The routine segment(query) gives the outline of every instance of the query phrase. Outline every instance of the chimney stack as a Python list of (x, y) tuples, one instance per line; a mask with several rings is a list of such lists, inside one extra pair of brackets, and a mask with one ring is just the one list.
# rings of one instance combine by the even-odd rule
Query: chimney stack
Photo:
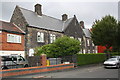
[(80, 28), (81, 26), (84, 30), (85, 27), (84, 26), (84, 21), (80, 21)]
[(68, 15), (67, 14), (63, 14), (62, 17), (62, 21), (66, 21), (68, 19)]
[(35, 7), (35, 12), (40, 16), (42, 16), (42, 8), (41, 10), (42, 5), (38, 4), (36, 4)]

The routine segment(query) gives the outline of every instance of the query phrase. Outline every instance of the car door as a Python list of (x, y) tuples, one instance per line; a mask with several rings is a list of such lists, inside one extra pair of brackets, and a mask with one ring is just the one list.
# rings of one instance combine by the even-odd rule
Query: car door
[(22, 56), (18, 56), (17, 59), (17, 63), (19, 66), (20, 67), (24, 67), (25, 61), (25, 60)]

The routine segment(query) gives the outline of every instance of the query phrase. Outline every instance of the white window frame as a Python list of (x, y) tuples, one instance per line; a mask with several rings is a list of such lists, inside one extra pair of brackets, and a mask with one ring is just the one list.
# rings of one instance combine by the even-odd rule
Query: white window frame
[(44, 42), (44, 33), (40, 32), (38, 32), (37, 35), (37, 42)]
[(88, 53), (90, 53), (90, 50), (88, 50)]
[(92, 41), (92, 46), (95, 46), (93, 42)]
[(7, 42), (14, 43), (21, 43), (21, 36), (19, 35), (11, 34), (7, 34)]
[(56, 39), (56, 35), (52, 34), (50, 34), (50, 43), (53, 43)]
[(74, 39), (73, 35), (72, 37), (71, 35), (70, 38)]
[(87, 53), (86, 52), (85, 48), (84, 50), (83, 48), (83, 54)]
[(87, 39), (87, 45), (90, 46), (90, 41), (91, 40)]

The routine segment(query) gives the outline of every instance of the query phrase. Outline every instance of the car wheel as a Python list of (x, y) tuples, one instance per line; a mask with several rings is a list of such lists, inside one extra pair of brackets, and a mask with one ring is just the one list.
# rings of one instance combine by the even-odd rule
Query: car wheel
[(10, 69), (6, 66), (2, 67), (2, 70), (6, 69)]
[(25, 69), (25, 67), (29, 67), (27, 63), (24, 67)]
[(120, 66), (119, 64), (118, 64), (116, 64), (116, 68), (118, 68), (119, 70)]

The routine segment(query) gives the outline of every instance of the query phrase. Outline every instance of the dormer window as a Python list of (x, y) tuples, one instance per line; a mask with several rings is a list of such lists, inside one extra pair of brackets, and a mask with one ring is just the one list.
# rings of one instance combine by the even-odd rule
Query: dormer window
[(44, 33), (38, 32), (37, 35), (37, 42), (44, 42)]

